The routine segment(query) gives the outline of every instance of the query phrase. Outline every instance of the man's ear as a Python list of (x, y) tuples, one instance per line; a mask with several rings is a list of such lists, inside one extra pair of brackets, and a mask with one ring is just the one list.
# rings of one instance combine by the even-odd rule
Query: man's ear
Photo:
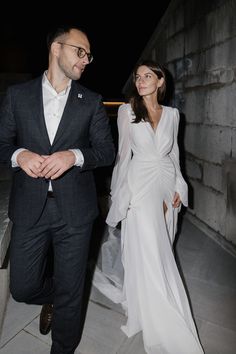
[(53, 42), (51, 45), (51, 52), (54, 56), (58, 57), (60, 52), (60, 49), (61, 45), (57, 42)]

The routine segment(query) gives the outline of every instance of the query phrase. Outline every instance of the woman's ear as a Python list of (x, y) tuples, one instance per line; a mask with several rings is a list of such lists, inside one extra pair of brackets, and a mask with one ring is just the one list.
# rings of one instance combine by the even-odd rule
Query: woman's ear
[(163, 85), (164, 81), (164, 80), (163, 76), (162, 78), (158, 79), (157, 86), (157, 88), (159, 88)]

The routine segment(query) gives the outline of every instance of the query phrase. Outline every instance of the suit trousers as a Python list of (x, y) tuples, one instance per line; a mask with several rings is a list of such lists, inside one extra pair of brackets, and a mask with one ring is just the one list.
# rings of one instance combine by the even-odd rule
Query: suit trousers
[[(13, 225), (10, 249), (10, 289), (14, 300), (34, 304), (54, 303), (52, 326), (52, 341), (51, 354), (73, 354), (80, 341), (82, 329), (81, 316), (81, 310), (86, 269), (89, 246), (92, 230), (92, 223), (86, 224), (76, 228), (66, 225), (58, 209), (55, 198), (47, 198), (43, 212), (37, 223), (32, 227), (28, 228), (17, 225)], [(47, 263), (50, 247), (52, 247), (53, 253), (53, 277), (45, 276), (47, 268)]]

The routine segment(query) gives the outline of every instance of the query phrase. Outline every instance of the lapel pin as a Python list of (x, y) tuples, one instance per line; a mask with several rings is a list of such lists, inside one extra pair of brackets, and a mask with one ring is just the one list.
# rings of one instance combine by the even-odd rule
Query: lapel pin
[(79, 93), (78, 96), (79, 100), (80, 99), (83, 97), (82, 94)]

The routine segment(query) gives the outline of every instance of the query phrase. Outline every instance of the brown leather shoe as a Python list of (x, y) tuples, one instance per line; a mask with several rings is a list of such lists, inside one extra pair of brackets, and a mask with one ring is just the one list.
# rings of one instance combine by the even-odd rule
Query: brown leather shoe
[(41, 334), (45, 335), (49, 333), (51, 328), (52, 317), (53, 313), (53, 305), (51, 304), (44, 304), (42, 307), (40, 315), (39, 329)]

